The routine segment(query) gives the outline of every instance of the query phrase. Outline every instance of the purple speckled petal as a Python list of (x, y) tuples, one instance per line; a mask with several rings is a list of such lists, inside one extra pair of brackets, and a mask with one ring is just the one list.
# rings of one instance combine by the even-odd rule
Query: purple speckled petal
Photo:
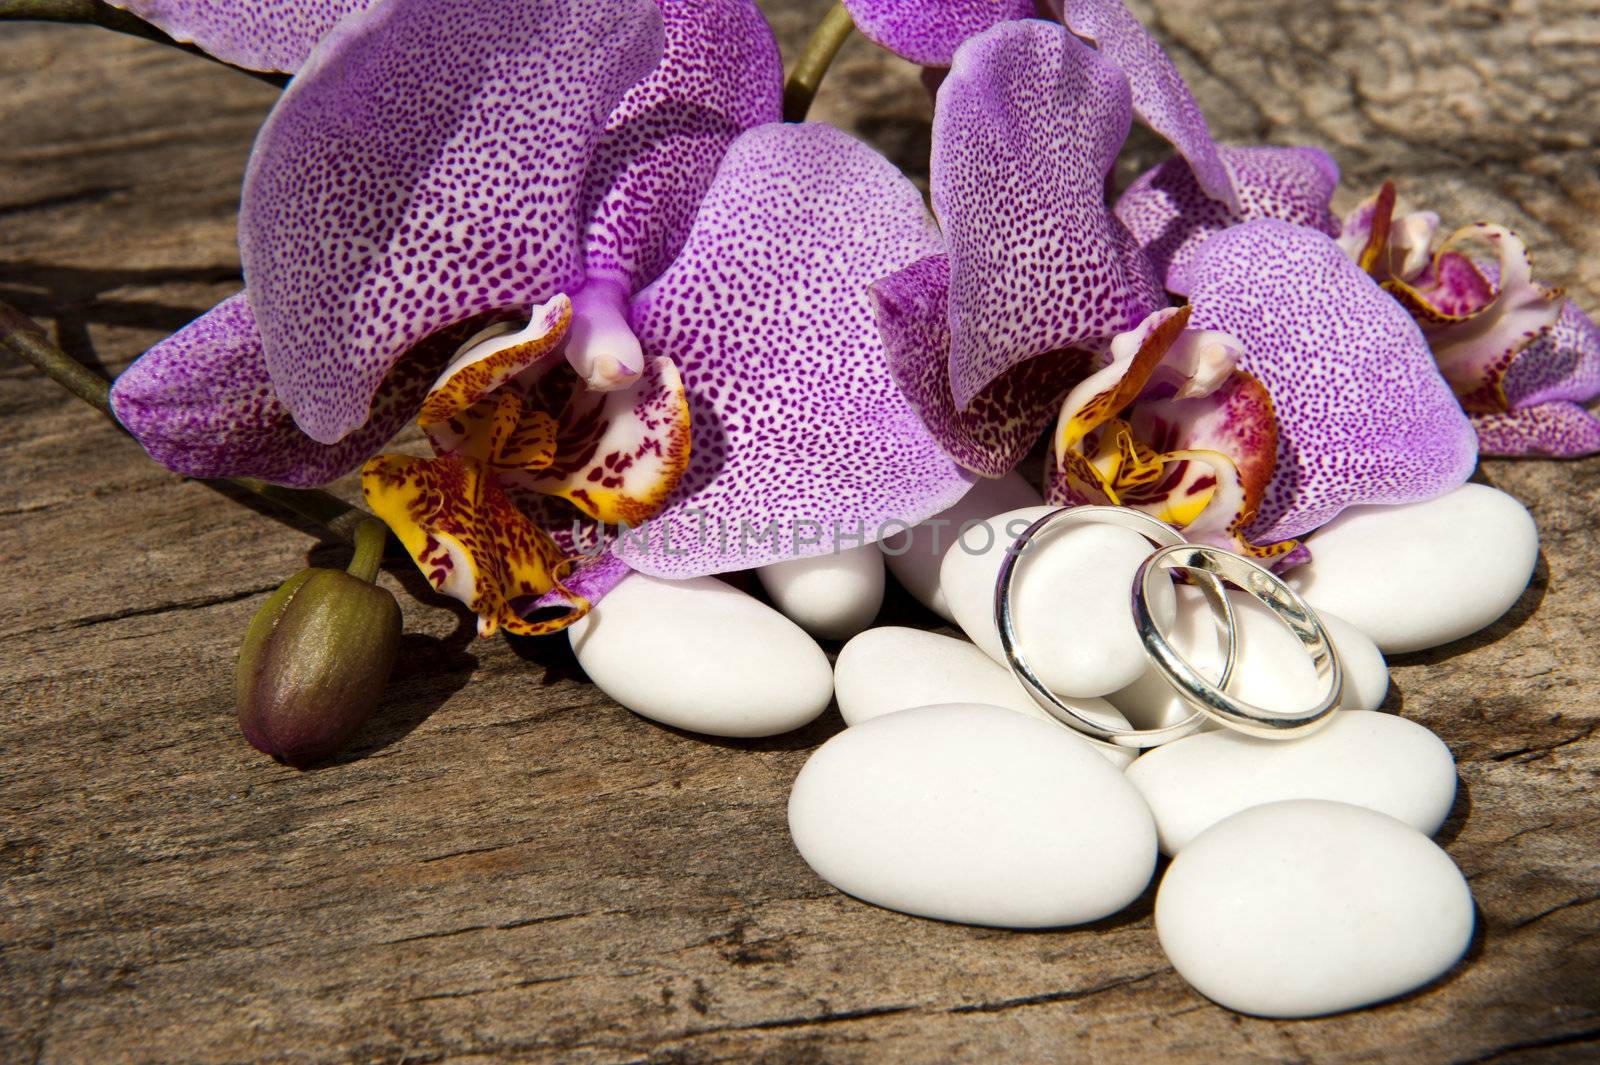
[(984, 477), (1000, 477), (1017, 465), (1055, 417), (1063, 397), (1089, 370), (1089, 355), (1078, 351), (1042, 354), (1012, 368), (981, 391), (966, 411), (957, 411), (949, 388), (948, 359), (950, 339), (947, 309), (950, 263), (946, 255), (926, 257), (870, 286), (874, 310), (894, 378), (942, 448), (963, 467)]
[(1566, 300), (1552, 330), (1536, 338), (1518, 354), (1507, 370), (1501, 384), (1507, 402), (1514, 409), (1555, 401), (1586, 403), (1600, 396), (1600, 327), (1571, 300)]
[(306, 434), (330, 444), (365, 423), (372, 396), (398, 354), (440, 328), (485, 311), (542, 302), (582, 282), (581, 197), (584, 174), (606, 118), (628, 89), (650, 72), (662, 55), (661, 20), (653, 0), (388, 0), (335, 26), (284, 94), (258, 137), (245, 183), (239, 236), (246, 275), (276, 393)]
[(1187, 161), (1204, 192), (1236, 212), (1242, 209), (1232, 181), (1198, 105), (1168, 55), (1120, 0), (1055, 0), (1062, 9), (1062, 19), (1073, 32), (1096, 43), (1097, 47), (1126, 74), (1131, 87), (1133, 109), (1147, 125), (1168, 140)]
[(1504, 413), (1472, 415), (1472, 423), (1477, 433), (1481, 454), (1492, 456), (1574, 458), (1600, 453), (1600, 416), (1576, 403), (1565, 401), (1550, 401)]
[(964, 43), (939, 93), (932, 135), (931, 192), (951, 258), (950, 379), (956, 405), (964, 410), (989, 383), (1032, 356), (1076, 346), (1093, 346), (1135, 326), (1166, 300), (1145, 257), (1105, 204), (1105, 181), (1132, 123), (1127, 81), (1110, 62), (1055, 24), (1032, 20), (1004, 23)]
[(588, 274), (621, 283), (630, 295), (654, 279), (673, 261), (687, 236), (700, 201), (727, 146), (744, 130), (781, 119), (783, 80), (782, 62), (768, 23), (751, 0), (660, 0), (666, 52), (655, 72), (627, 93), (608, 121), (586, 179), (584, 214), (588, 219), (586, 266)]
[(371, 6), (377, 0), (109, 0), (111, 5), (132, 12), (179, 41), (190, 42), (220, 60), (249, 69), (293, 73), (300, 68), (318, 41), (345, 15)]
[(1250, 537), (1254, 542), (1274, 542), (1306, 534), (1353, 504), (1410, 502), (1433, 497), (1463, 482), (1475, 467), (1476, 441), (1471, 427), (1437, 368), (1425, 339), (1408, 313), (1322, 233), (1280, 222), (1260, 219), (1213, 235), (1200, 249), (1194, 267), (1192, 326), (1228, 331), (1244, 345), (1239, 366), (1261, 380), (1271, 395), (1280, 431), (1276, 470)]
[(582, 599), (591, 606), (597, 603), (633, 570), (628, 564), (616, 555), (608, 552), (596, 558), (581, 563), (563, 579), (563, 583), (537, 599), (531, 606), (536, 610), (555, 609), (570, 610)]
[(1574, 302), (1567, 300), (1552, 330), (1537, 337), (1517, 354), (1500, 383), (1510, 410), (1471, 416), (1483, 454), (1493, 455), (1573, 458), (1600, 452), (1600, 416), (1584, 406), (1600, 396), (1600, 328)]
[(949, 67), (958, 47), (963, 41), (1001, 22), (1032, 17), (1036, 12), (1035, 0), (842, 0), (861, 33), (880, 46), (912, 62), (931, 67)]
[(621, 539), (614, 550), (638, 571), (673, 578), (749, 568), (776, 560), (828, 552), (840, 538), (846, 544), (875, 541), (885, 520), (919, 521), (956, 503), (971, 482), (940, 450), (890, 376), (868, 299), (867, 284), (940, 249), (917, 189), (885, 159), (849, 135), (825, 124), (772, 124), (746, 133), (732, 145), (709, 191), (680, 258), (634, 301), (632, 324), (647, 352), (676, 361), (690, 396), (692, 452), (689, 467), (669, 505), (648, 525)]
[(249, 476), (298, 488), (326, 483), (359, 465), (413, 418), (430, 386), (460, 338), (442, 335), (405, 356), (390, 372), (373, 405), (373, 415), (362, 428), (333, 445), (321, 444), (302, 433), (276, 398), (266, 367), (255, 320), (244, 292), (229, 299), (146, 353), (117, 378), (111, 394), (116, 417), (158, 462), (184, 475), (199, 477)]
[(1561, 399), (1585, 404), (1600, 396), (1600, 327), (1569, 298), (1550, 332), (1538, 337), (1519, 353), (1501, 381), (1501, 389), (1506, 390), (1506, 400), (1513, 409)]
[(1339, 181), (1339, 169), (1324, 151), (1308, 147), (1218, 147), (1221, 158), (1232, 176), (1240, 206), (1238, 212), (1204, 193), (1190, 168), (1181, 158), (1168, 159), (1140, 176), (1118, 199), (1114, 211), (1146, 252), (1168, 291), (1186, 296), (1192, 284), (1189, 271), (1196, 249), (1212, 234), (1240, 222), (1265, 218), (1306, 226), (1337, 238), (1341, 225), (1329, 204)]

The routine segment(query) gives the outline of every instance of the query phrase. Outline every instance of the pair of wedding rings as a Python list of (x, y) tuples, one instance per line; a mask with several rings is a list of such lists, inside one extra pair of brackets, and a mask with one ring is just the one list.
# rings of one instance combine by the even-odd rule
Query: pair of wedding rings
[[(1188, 542), (1174, 527), (1139, 511), (1115, 506), (1082, 506), (1058, 510), (1034, 522), (1008, 547), (997, 578), (994, 615), (1009, 667), (1032, 698), (1056, 720), (1096, 740), (1127, 748), (1150, 748), (1198, 731), (1207, 720), (1256, 737), (1288, 739), (1302, 736), (1327, 722), (1342, 697), (1343, 672), (1327, 631), (1316, 614), (1284, 581), (1254, 562), (1221, 548)], [(1135, 572), (1131, 590), (1131, 606), (1135, 629), (1153, 668), (1193, 709), (1192, 715), (1177, 723), (1146, 729), (1119, 726), (1086, 715), (1082, 709), (1059, 697), (1044, 684), (1021, 652), (1012, 601), (1020, 561), (1032, 545), (1067, 528), (1091, 523), (1113, 524), (1139, 533), (1156, 547)], [(1321, 695), (1312, 707), (1283, 711), (1256, 706), (1228, 694), (1238, 652), (1238, 624), (1224, 584), (1231, 585), (1260, 602), (1290, 629), (1312, 662)], [(1174, 571), (1189, 573), (1197, 582), (1216, 621), (1223, 668), (1214, 682), (1181, 656), (1157, 624), (1150, 600), (1153, 585)]]

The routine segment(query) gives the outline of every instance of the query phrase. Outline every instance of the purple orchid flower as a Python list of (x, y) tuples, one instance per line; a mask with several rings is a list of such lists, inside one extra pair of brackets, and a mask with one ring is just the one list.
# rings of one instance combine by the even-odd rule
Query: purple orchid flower
[[(1341, 246), (1417, 319), (1443, 372), (1472, 420), (1483, 454), (1515, 456), (1577, 457), (1600, 452), (1600, 417), (1585, 407), (1600, 396), (1600, 328), (1571, 300), (1537, 282), (1525, 243), (1509, 228), (1485, 223), (1463, 227), (1434, 247), (1440, 217), (1431, 212), (1399, 210), (1393, 184), (1387, 183), (1346, 218)], [(1477, 241), (1492, 247), (1495, 258), (1476, 257), (1459, 249)]]
[[(778, 125), (782, 74), (772, 34), (751, 0), (403, 0), (245, 5), (155, 0), (129, 6), (225, 58), (298, 71), (258, 137), (244, 187), (240, 229), (247, 288), (145, 355), (119, 379), (112, 397), (118, 417), (160, 462), (191, 476), (253, 475), (284, 484), (318, 484), (364, 463), (363, 490), (432, 583), (478, 612), (481, 631), (549, 632), (573, 621), (630, 570), (682, 578), (831, 550), (845, 527), (872, 535), (888, 520), (917, 521), (953, 504), (971, 483), (933, 441), (886, 371), (864, 284), (936, 251), (939, 243), (915, 187), (868, 147), (825, 125)], [(434, 455), (372, 455), (416, 416)], [(582, 541), (594, 525), (649, 520), (643, 531), (590, 554)], [(568, 608), (551, 621), (524, 617), (541, 604)]]
[(1108, 338), (1133, 327), (1166, 302), (1148, 262), (1104, 202), (1105, 180), (1130, 127), (1128, 83), (1115, 66), (1057, 26), (1033, 20), (1002, 23), (963, 44), (937, 98), (931, 162), (932, 204), (945, 238), (942, 253), (879, 281), (872, 289), (893, 372), (938, 439), (961, 465), (986, 476), (998, 477), (1015, 465), (1050, 420), (1067, 387), (1085, 371), (1087, 355)]
[(1234, 182), (1212, 138), (1202, 112), (1167, 54), (1120, 0), (842, 0), (863, 34), (879, 45), (914, 62), (931, 67), (950, 67), (963, 42), (1003, 22), (1026, 19), (1038, 12), (1058, 20), (1080, 38), (1093, 42), (1108, 62), (1123, 72), (1128, 82), (1133, 112), (1147, 125), (1168, 140), (1186, 161), (1207, 195), (1237, 211), (1240, 206)]
[[(1105, 17), (1098, 50), (1046, 20), (1004, 21), (960, 43), (938, 95), (933, 133), (932, 201), (946, 241), (944, 250), (877, 282), (872, 292), (895, 377), (946, 449), (966, 468), (992, 478), (1013, 467), (1053, 416), (1057, 422), (1050, 500), (1134, 505), (1188, 529), (1191, 536), (1282, 562), (1300, 537), (1352, 504), (1414, 501), (1441, 493), (1470, 476), (1475, 458), (1473, 435), (1413, 321), (1340, 251), (1328, 201), (1338, 177), (1330, 159), (1313, 149), (1211, 149), (1235, 193), (1230, 202), (1213, 195), (1197, 174), (1200, 148), (1143, 176), (1111, 211), (1104, 200), (1107, 178), (1129, 130), (1141, 80), (1166, 85), (1168, 99), (1187, 92), (1105, 47), (1112, 30), (1129, 37), (1120, 15)], [(1188, 293), (1188, 307), (1173, 309), (1166, 289)]]

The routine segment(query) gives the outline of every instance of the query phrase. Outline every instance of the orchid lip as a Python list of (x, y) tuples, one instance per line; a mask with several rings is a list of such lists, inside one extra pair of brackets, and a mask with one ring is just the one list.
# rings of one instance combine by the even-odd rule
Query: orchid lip
[(644, 352), (628, 321), (628, 289), (618, 282), (591, 278), (572, 297), (573, 315), (565, 350), (568, 361), (589, 388), (598, 391), (613, 391), (627, 386), (636, 381), (644, 366)]
[(1242, 531), (1255, 516), (1275, 459), (1277, 429), (1270, 398), (1261, 383), (1235, 365), (1246, 354), (1242, 343), (1225, 331), (1189, 327), (1190, 308), (1178, 307), (1155, 311), (1136, 328), (1117, 335), (1108, 346), (1109, 363), (1083, 381), (1064, 401), (1056, 434), (1056, 468), (1047, 490), (1051, 503), (1103, 503), (1136, 508), (1184, 530), (1192, 540), (1209, 541), (1253, 557), (1268, 558), (1284, 554), (1291, 545), (1257, 545)]
[(498, 322), (486, 326), (461, 344), (440, 376), (440, 381), (446, 380), (469, 365), (484, 361), (507, 349), (520, 346), (549, 331), (548, 317), (551, 308), (560, 308), (559, 302), (554, 302), (548, 307), (535, 308), (529, 319)]

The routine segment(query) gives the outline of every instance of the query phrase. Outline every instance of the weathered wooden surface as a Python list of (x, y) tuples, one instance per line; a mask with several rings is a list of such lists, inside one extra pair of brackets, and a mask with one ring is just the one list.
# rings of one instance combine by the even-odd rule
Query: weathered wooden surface
[[(389, 707), (344, 763), (304, 774), (274, 766), (240, 742), (231, 719), (230, 672), (238, 638), (261, 596), (311, 558), (338, 561), (304, 533), (152, 466), (136, 447), (26, 368), (0, 363), (0, 496), (6, 578), (0, 586), (0, 1059), (21, 1061), (470, 1060), (871, 1062), (964, 1060), (1578, 1061), (1600, 1054), (1600, 742), (1598, 463), (1487, 463), (1484, 476), (1529, 502), (1544, 536), (1544, 562), (1526, 599), (1488, 634), (1395, 663), (1395, 703), (1447, 739), (1460, 760), (1463, 799), (1443, 839), (1473, 882), (1483, 928), (1469, 961), (1437, 987), (1373, 1011), (1295, 1024), (1243, 1018), (1206, 1003), (1168, 967), (1154, 940), (1148, 901), (1093, 928), (1025, 934), (950, 926), (879, 911), (832, 893), (795, 856), (784, 829), (787, 788), (810, 748), (840, 725), (834, 714), (803, 734), (763, 743), (708, 742), (653, 726), (617, 708), (582, 680), (563, 642), (474, 642), (458, 615), (397, 566), (410, 636)], [(1531, 238), (1542, 273), (1600, 311), (1600, 159), (1592, 145), (1600, 21), (1589, 3), (1167, 2), (1157, 23), (1225, 138), (1322, 143), (1344, 162), (1351, 197), (1389, 175), (1451, 219), (1504, 219)], [(50, 323), (74, 353), (110, 372), (240, 283), (233, 233), (236, 190), (253, 132), (274, 90), (189, 57), (96, 30), (0, 27), (0, 294)], [(863, 134), (913, 169), (926, 146), (929, 109), (912, 71), (855, 40), (824, 91), (817, 114)], [(791, 50), (823, 5), (768, 3)]]

